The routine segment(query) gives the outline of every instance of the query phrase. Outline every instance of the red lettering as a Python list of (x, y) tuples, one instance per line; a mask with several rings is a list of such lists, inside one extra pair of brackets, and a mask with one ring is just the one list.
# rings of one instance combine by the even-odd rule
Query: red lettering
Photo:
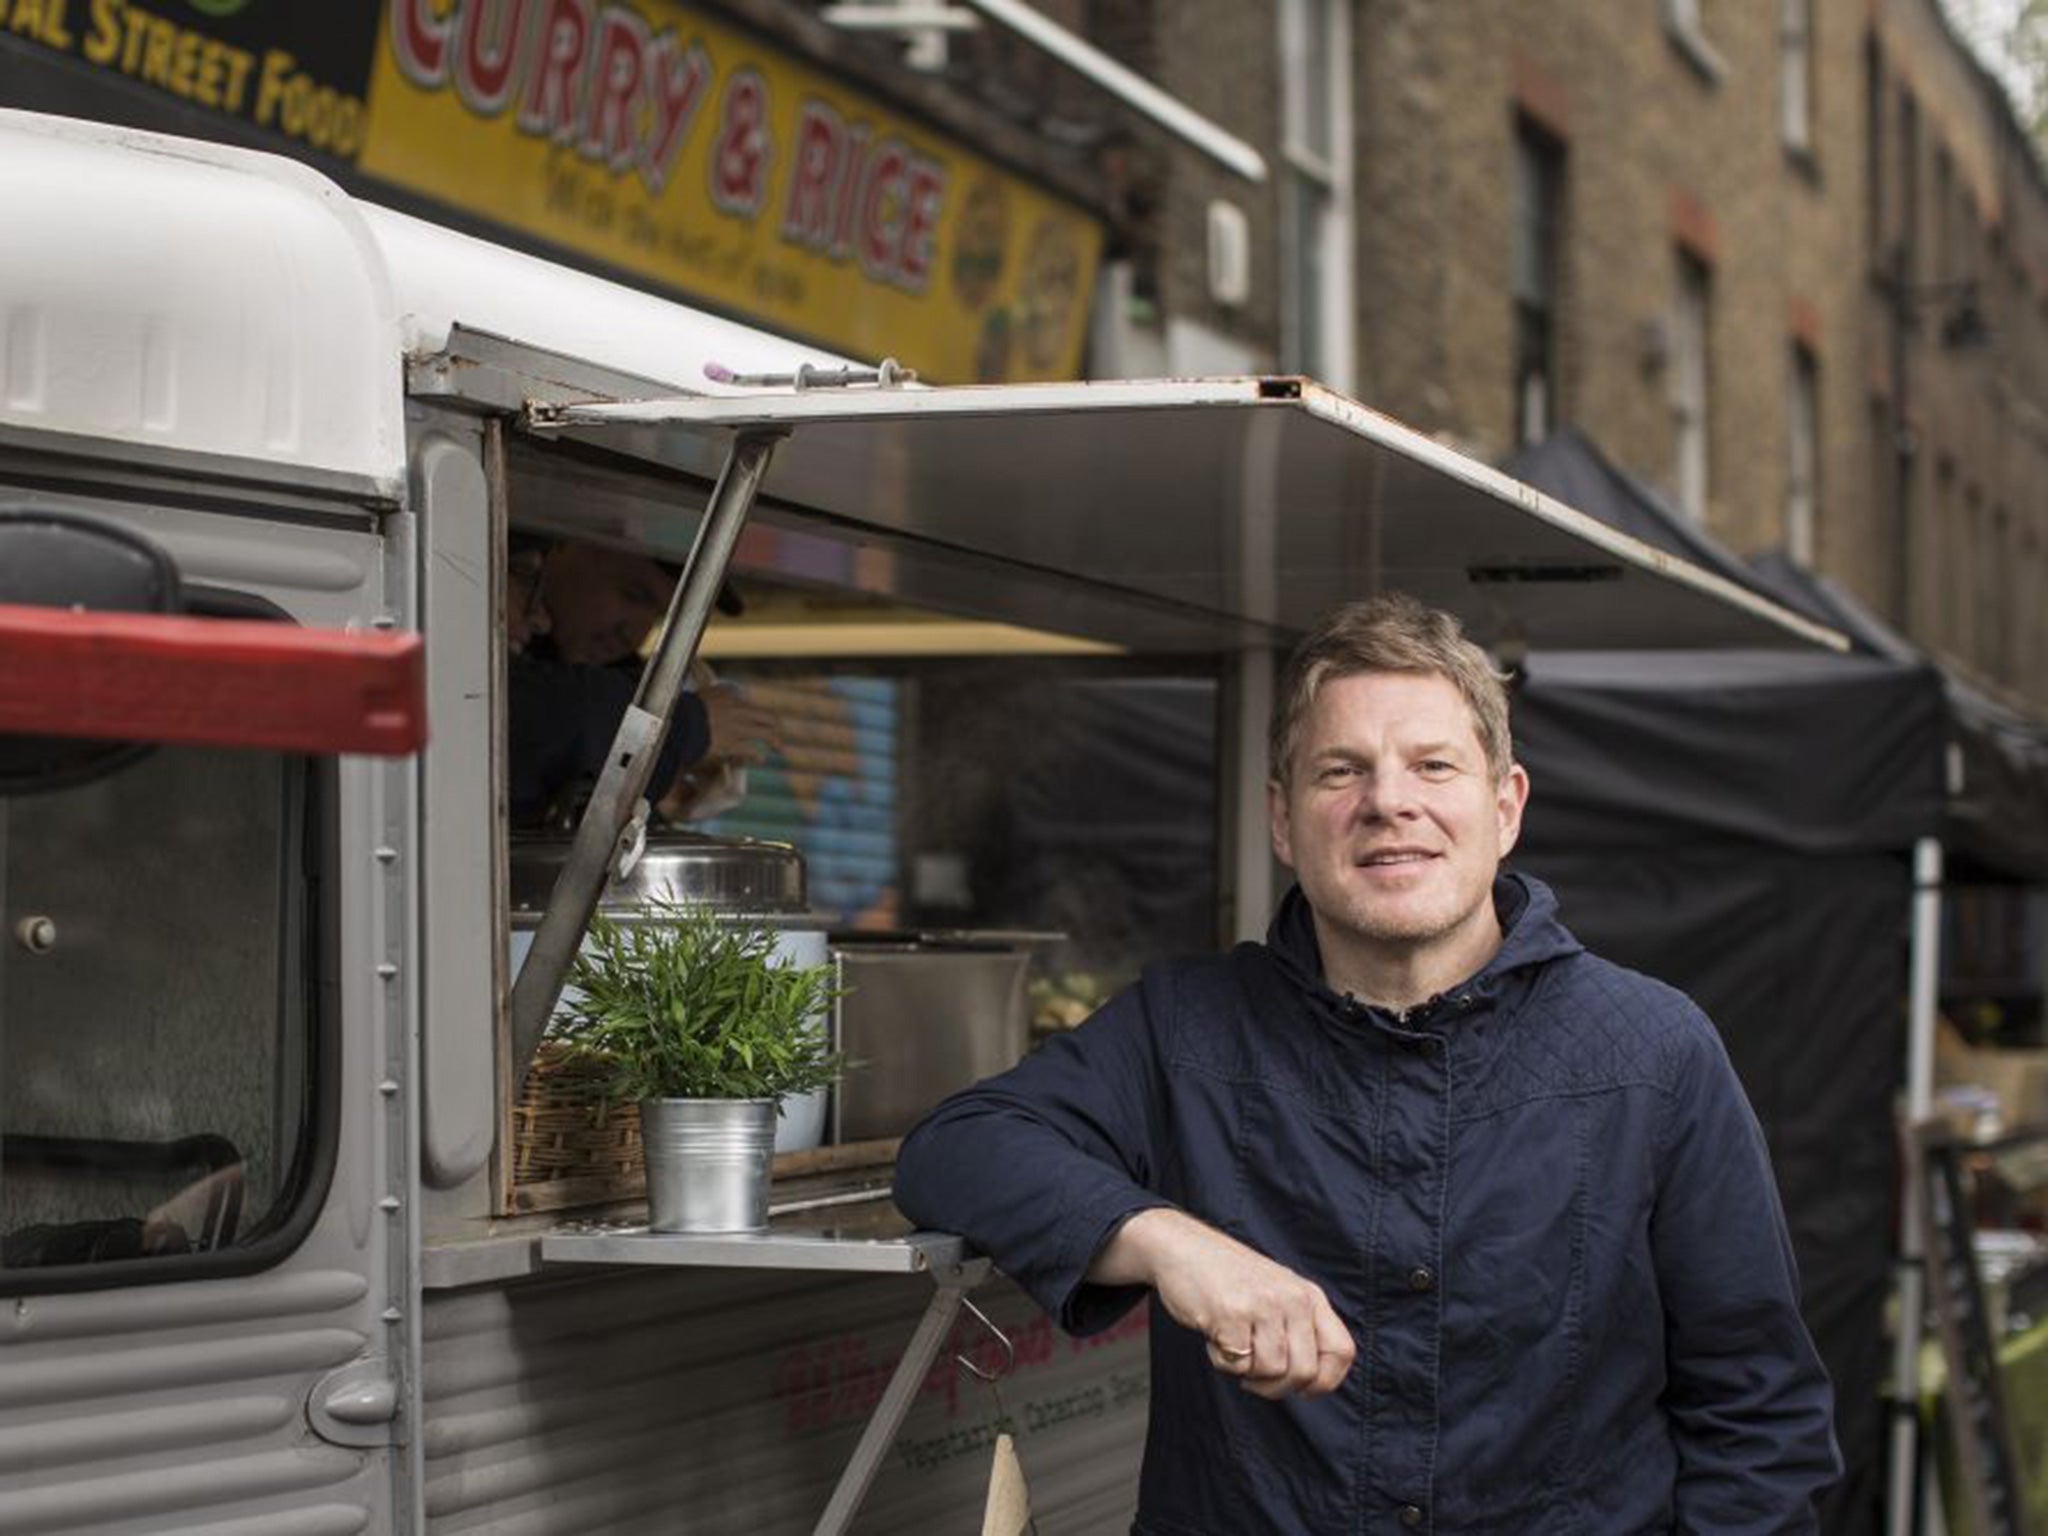
[(584, 155), (608, 164), (614, 171), (622, 171), (637, 158), (636, 106), (651, 38), (645, 23), (633, 11), (609, 6), (601, 15), (594, 55), (595, 60), (582, 144)]
[(711, 165), (711, 192), (714, 203), (726, 212), (751, 218), (758, 211), (763, 198), (772, 149), (768, 128), (769, 104), (767, 85), (756, 70), (744, 68), (734, 71), (726, 86), (722, 103), (720, 132), (714, 146)]
[(792, 1433), (828, 1427), (830, 1402), (829, 1369), (817, 1351), (801, 1346), (783, 1356), (772, 1375), (773, 1393), (785, 1403), (785, 1432)]
[(908, 161), (907, 151), (900, 142), (892, 139), (881, 142), (869, 170), (863, 194), (859, 228), (859, 253), (861, 264), (871, 277), (885, 282), (891, 278), (904, 222), (904, 182)]
[(831, 1422), (871, 1416), (886, 1386), (887, 1371), (869, 1362), (865, 1340), (857, 1337), (846, 1340), (840, 1350), (840, 1359), (831, 1410)]
[(499, 113), (509, 100), (527, 8), (527, 0), (469, 0), (462, 10), (456, 78), (460, 98), (475, 114), (488, 117)]
[(653, 109), (653, 132), (644, 143), (639, 170), (650, 190), (658, 193), (666, 184), (701, 104), (713, 72), (710, 57), (697, 42), (682, 50), (673, 32), (662, 34), (654, 44), (645, 74)]
[(845, 260), (851, 254), (855, 226), (871, 167), (869, 148), (870, 129), (863, 123), (854, 127), (848, 136), (843, 168), (840, 175), (833, 226), (832, 256), (836, 260)]
[(1041, 1316), (1032, 1321), (1027, 1327), (1013, 1335), (1016, 1351), (1016, 1364), (1021, 1368), (1049, 1363), (1054, 1357), (1055, 1333), (1049, 1317)]
[(844, 125), (836, 112), (820, 101), (805, 102), (798, 125), (782, 231), (783, 238), (815, 250), (824, 250), (831, 242), (834, 194), (843, 163)]
[(590, 0), (550, 0), (541, 28), (539, 49), (519, 113), (519, 125), (527, 131), (566, 141), (574, 137), (578, 116), (578, 101), (584, 81), (591, 25)]
[(903, 199), (904, 207), (902, 233), (896, 265), (898, 282), (911, 292), (922, 292), (928, 284), (932, 263), (936, 233), (941, 214), (947, 174), (937, 162), (919, 157), (912, 161)]
[(447, 41), (453, 17), (436, 17), (432, 0), (390, 0), (389, 29), (396, 61), (403, 76), (411, 83), (425, 89), (437, 88), (446, 81)]

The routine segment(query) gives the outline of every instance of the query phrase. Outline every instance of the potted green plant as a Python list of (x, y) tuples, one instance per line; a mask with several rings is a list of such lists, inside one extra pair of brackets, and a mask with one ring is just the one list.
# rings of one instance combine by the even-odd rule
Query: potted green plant
[(762, 1231), (767, 1225), (768, 1176), (779, 1103), (835, 1082), (842, 1065), (826, 1034), (825, 1018), (836, 993), (832, 966), (798, 967), (774, 963), (775, 932), (765, 926), (667, 902), (628, 924), (598, 915), (573, 965), (553, 1034), (571, 1054), (601, 1067), (610, 1096), (639, 1103), (652, 1230), (706, 1232)]

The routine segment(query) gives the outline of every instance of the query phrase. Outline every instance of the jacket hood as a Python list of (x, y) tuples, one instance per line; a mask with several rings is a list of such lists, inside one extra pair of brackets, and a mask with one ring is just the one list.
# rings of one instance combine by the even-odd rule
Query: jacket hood
[[(1579, 952), (1584, 948), (1561, 922), (1556, 897), (1546, 884), (1532, 876), (1504, 871), (1493, 881), (1492, 896), (1503, 933), (1502, 946), (1470, 981), (1474, 990), (1490, 993), (1512, 973)], [(1269, 927), (1266, 946), (1281, 972), (1307, 994), (1336, 1004), (1341, 1001), (1324, 980), (1312, 909), (1297, 883), (1286, 892)]]

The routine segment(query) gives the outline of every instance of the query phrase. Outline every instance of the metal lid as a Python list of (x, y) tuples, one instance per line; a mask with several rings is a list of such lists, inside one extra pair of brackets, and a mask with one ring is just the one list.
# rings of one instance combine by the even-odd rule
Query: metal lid
[[(747, 838), (716, 838), (685, 832), (650, 834), (643, 855), (624, 880), (612, 879), (600, 900), (600, 910), (609, 915), (629, 913), (659, 902), (701, 904), (726, 914), (807, 912), (806, 871), (801, 853), (791, 845)], [(510, 846), (510, 896), (513, 913), (541, 913), (572, 847), (571, 838), (514, 838)]]

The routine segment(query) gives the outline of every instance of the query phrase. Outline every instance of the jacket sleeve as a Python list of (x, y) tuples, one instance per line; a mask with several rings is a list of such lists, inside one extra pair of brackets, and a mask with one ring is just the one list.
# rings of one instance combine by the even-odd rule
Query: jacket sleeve
[(898, 1156), (894, 1193), (902, 1212), (922, 1227), (959, 1233), (1022, 1287), (1070, 1333), (1090, 1333), (1106, 1327), (1145, 1295), (1143, 1288), (1090, 1285), (1085, 1270), (1125, 1220), (1142, 1210), (1171, 1203), (1156, 1193), (1162, 1077), (1147, 985), (1126, 990), (1073, 1032), (1052, 1038), (1016, 1067), (945, 1100), (907, 1137)]
[(1795, 1259), (1761, 1130), (1711, 1023), (1687, 1004), (1688, 1021), (1668, 1090), (1651, 1237), (1664, 1308), (1667, 1376), (1664, 1401), (1678, 1454), (1675, 1530), (1685, 1536), (1787, 1536), (1818, 1531), (1814, 1498), (1840, 1475), (1841, 1461), (1832, 1430), (1832, 1389), (1801, 1316)]

